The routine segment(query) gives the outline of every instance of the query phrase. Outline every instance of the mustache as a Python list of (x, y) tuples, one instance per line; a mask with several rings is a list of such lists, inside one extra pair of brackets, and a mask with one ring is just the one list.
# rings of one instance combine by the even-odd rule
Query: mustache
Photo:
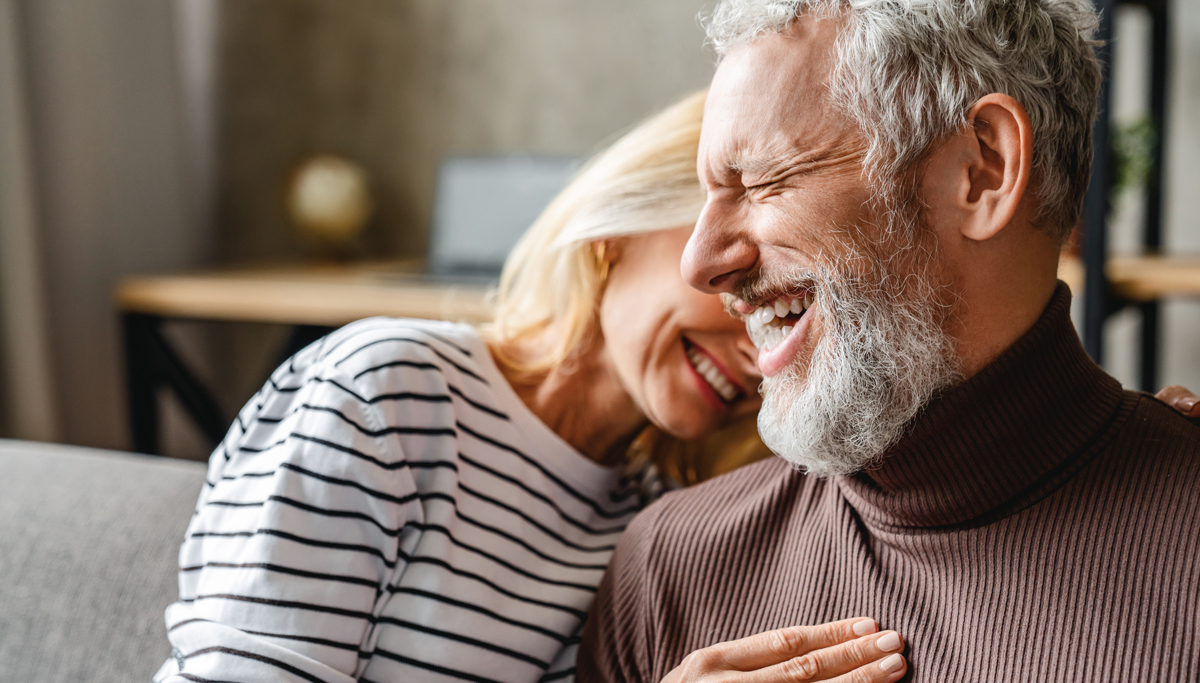
[(758, 307), (785, 294), (793, 294), (809, 290), (816, 290), (820, 288), (820, 283), (827, 279), (812, 269), (802, 267), (783, 270), (773, 270), (767, 271), (761, 268), (751, 273), (738, 282), (733, 293), (721, 293), (721, 300), (727, 312), (736, 317), (743, 317), (733, 307), (739, 302)]
[(831, 258), (817, 258), (810, 264), (798, 264), (780, 267), (760, 267), (746, 275), (734, 285), (734, 292), (720, 294), (726, 312), (737, 318), (746, 317), (736, 309), (747, 305), (757, 308), (784, 295), (796, 296), (807, 291), (814, 292), (819, 300), (842, 300), (873, 299), (881, 301), (905, 301), (914, 297), (931, 297), (936, 292), (931, 290), (932, 273), (940, 261), (936, 246), (928, 244), (891, 246), (891, 241), (874, 244), (848, 244), (841, 254)]

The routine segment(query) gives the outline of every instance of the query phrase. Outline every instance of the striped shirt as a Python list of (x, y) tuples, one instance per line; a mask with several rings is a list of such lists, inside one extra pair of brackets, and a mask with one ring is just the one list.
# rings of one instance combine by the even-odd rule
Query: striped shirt
[(372, 318), (346, 327), (304, 350), (279, 369), (241, 413), (210, 461), (207, 480), (180, 551), (180, 598), (165, 614), (174, 654), (156, 674), (155, 681), (501, 681), (570, 680), (581, 625), (620, 532), (639, 507), (636, 487), (614, 470), (602, 467), (572, 448), (531, 413), (497, 369), (483, 341), (469, 325)]

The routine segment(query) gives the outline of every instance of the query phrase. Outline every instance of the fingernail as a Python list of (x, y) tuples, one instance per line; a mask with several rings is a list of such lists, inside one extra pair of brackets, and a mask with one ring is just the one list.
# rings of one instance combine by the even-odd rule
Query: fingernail
[(875, 622), (869, 619), (865, 619), (857, 622), (852, 625), (852, 630), (855, 635), (862, 636), (873, 633), (877, 630)]
[(884, 635), (877, 640), (876, 644), (879, 649), (884, 652), (890, 652), (898, 650), (901, 648), (901, 642), (897, 633), (893, 632)]
[(1184, 411), (1185, 412), (1189, 412), (1195, 407), (1198, 402), (1200, 402), (1200, 398), (1186, 398), (1181, 400), (1180, 404)]
[(901, 655), (897, 654), (893, 654), (882, 660), (879, 665), (883, 672), (892, 673), (900, 669), (903, 665), (903, 659)]

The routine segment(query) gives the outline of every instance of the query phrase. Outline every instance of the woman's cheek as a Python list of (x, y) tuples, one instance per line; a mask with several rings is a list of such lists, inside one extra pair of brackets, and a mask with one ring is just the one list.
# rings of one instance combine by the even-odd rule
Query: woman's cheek
[(670, 385), (670, 393), (663, 397), (676, 433), (687, 438), (695, 438), (701, 436), (706, 432), (713, 417), (712, 410), (696, 385), (697, 379), (684, 360), (685, 366), (680, 368)]

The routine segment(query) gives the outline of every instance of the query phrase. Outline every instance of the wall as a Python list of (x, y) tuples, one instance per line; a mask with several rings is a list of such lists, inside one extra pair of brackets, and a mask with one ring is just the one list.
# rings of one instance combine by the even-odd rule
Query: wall
[(49, 324), (62, 438), (71, 443), (125, 448), (127, 440), (117, 321), (111, 301), (114, 284), (123, 274), (171, 270), (202, 262), (207, 249), (204, 236), (188, 217), (170, 4), (163, 2), (134, 3), (121, 0), (27, 0), (20, 3), (33, 144)]
[(685, 92), (707, 84), (714, 59), (702, 49), (703, 35), (695, 18), (703, 3), (693, 0), (614, 0), (602, 3), (555, 0), (366, 0), (350, 3), (337, 0), (232, 0), (222, 3), (222, 100), (218, 215), (222, 257), (233, 260), (256, 259), (301, 251), (279, 212), (279, 189), (290, 167), (306, 154), (327, 150), (343, 152), (365, 164), (375, 179), (380, 208), (367, 240), (368, 250), (400, 255), (423, 254), (436, 165), (445, 153), (523, 152), (582, 155), (608, 137)]
[(0, 436), (53, 441), (59, 435), (46, 326), (33, 172), (33, 159), (24, 75), (24, 44), (17, 28), (19, 8), (13, 0), (0, 0)]

